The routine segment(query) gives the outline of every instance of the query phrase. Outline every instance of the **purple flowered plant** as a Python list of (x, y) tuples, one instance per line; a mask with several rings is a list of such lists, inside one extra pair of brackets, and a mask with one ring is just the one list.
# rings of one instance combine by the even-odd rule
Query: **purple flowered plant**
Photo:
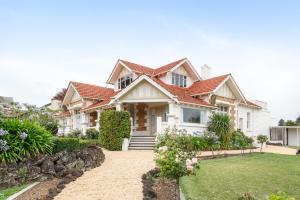
[(27, 137), (28, 136), (27, 133), (23, 132), (22, 131), (19, 135), (22, 140), (25, 140)]
[(4, 136), (4, 135), (8, 134), (8, 131), (4, 130), (5, 129), (0, 129), (0, 136)]
[(6, 151), (10, 148), (9, 147), (6, 140), (4, 140), (0, 139), (0, 151)]

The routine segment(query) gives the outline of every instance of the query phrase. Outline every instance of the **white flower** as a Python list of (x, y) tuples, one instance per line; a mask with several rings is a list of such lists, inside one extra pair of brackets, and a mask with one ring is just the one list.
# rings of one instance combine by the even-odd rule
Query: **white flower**
[(25, 140), (27, 137), (28, 136), (27, 133), (23, 132), (22, 131), (19, 135), (22, 140)]
[(198, 159), (196, 158), (192, 158), (192, 164), (197, 164), (198, 163)]
[(186, 166), (192, 166), (193, 163), (192, 162), (190, 159), (187, 159), (186, 162)]
[(8, 131), (4, 130), (5, 129), (0, 129), (0, 136), (4, 136), (4, 135), (8, 134)]
[(164, 152), (168, 150), (168, 147), (167, 146), (163, 146), (159, 148), (159, 151), (163, 151)]
[(191, 165), (187, 166), (187, 171), (191, 171), (189, 172), (193, 171), (193, 166), (189, 166)]

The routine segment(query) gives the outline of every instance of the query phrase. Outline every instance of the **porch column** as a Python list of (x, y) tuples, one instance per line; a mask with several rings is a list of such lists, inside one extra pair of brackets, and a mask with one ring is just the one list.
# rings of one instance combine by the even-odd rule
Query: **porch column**
[(162, 127), (162, 117), (158, 116), (157, 119), (157, 128), (156, 133), (158, 134), (162, 134), (162, 130), (163, 132)]
[(299, 146), (299, 128), (297, 126), (297, 149)]
[(123, 108), (122, 104), (118, 102), (116, 104), (116, 111), (121, 111)]
[(176, 119), (174, 118), (176, 118), (175, 107), (175, 103), (173, 102), (169, 102), (169, 113), (167, 115), (168, 126), (171, 128), (175, 128), (176, 123)]
[(96, 126), (96, 130), (99, 130), (100, 128), (100, 122), (101, 110), (96, 110), (97, 114)]
[(80, 113), (80, 122), (82, 133), (85, 134), (86, 130), (88, 127), (88, 115), (85, 113)]

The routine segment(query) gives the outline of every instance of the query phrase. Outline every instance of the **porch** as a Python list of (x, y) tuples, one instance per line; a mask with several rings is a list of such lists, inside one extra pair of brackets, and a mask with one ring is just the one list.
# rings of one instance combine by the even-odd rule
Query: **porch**
[(294, 146), (299, 147), (300, 145), (300, 126), (272, 126), (274, 127), (270, 127), (270, 142), (274, 143), (278, 143), (287, 146)]

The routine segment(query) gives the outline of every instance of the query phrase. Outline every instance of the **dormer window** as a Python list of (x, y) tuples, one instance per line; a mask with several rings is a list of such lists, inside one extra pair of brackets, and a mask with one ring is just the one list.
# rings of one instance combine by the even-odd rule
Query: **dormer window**
[(187, 85), (187, 77), (184, 75), (179, 74), (175, 73), (172, 73), (172, 84), (180, 87), (186, 87)]
[(123, 89), (125, 88), (132, 83), (133, 80), (132, 75), (128, 75), (123, 77), (122, 77), (118, 79), (118, 89)]

